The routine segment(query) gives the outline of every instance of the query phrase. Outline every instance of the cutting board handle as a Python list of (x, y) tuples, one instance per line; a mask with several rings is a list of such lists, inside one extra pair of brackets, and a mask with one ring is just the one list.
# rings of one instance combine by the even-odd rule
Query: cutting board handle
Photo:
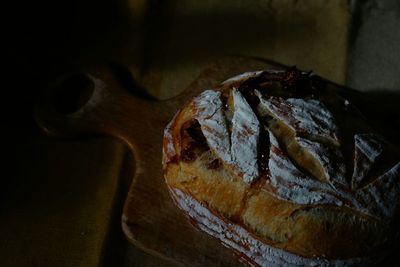
[[(154, 131), (159, 137), (160, 132), (151, 130), (152, 128), (163, 129), (176, 111), (186, 101), (201, 91), (212, 87), (222, 81), (221, 77), (227, 78), (232, 75), (231, 61), (234, 60), (234, 65), (238, 75), (242, 69), (237, 67), (243, 62), (248, 63), (242, 65), (248, 67), (249, 58), (236, 56), (223, 58), (212, 63), (181, 94), (170, 99), (164, 100), (159, 100), (148, 95), (135, 84), (127, 78), (129, 74), (121, 72), (121, 66), (117, 69), (109, 66), (88, 67), (78, 72), (68, 73), (60, 77), (49, 86), (43, 90), (35, 106), (35, 118), (40, 128), (49, 136), (67, 138), (91, 135), (109, 135), (119, 138), (130, 147), (141, 144), (152, 142), (151, 136)], [(255, 62), (257, 67), (264, 65), (259, 59), (250, 61)], [(242, 70), (252, 69), (247, 67)]]
[(35, 107), (35, 118), (39, 126), (44, 132), (50, 136), (66, 138), (72, 138), (80, 136), (95, 135), (110, 135), (123, 140), (128, 146), (133, 147), (136, 131), (134, 129), (139, 127), (153, 116), (155, 111), (154, 106), (156, 102), (154, 99), (142, 97), (136, 95), (126, 89), (117, 75), (113, 72), (111, 68), (97, 68), (74, 73), (69, 73), (62, 76), (44, 90), (39, 99)]
[[(220, 262), (227, 266), (237, 266), (237, 262), (232, 256), (231, 252), (221, 247), (218, 241), (194, 229), (173, 204), (163, 179), (161, 165), (163, 130), (174, 114), (186, 101), (203, 90), (211, 88), (228, 78), (246, 71), (278, 67), (265, 61), (236, 56), (224, 58), (210, 64), (187, 88), (181, 95), (164, 101), (144, 97), (128, 85), (119, 79), (115, 72), (108, 68), (87, 70), (80, 73), (63, 77), (43, 93), (36, 106), (35, 116), (39, 125), (48, 135), (58, 137), (73, 137), (97, 134), (113, 136), (121, 140), (131, 148), (135, 161), (135, 172), (125, 204), (122, 219), (122, 228), (128, 240), (132, 243), (151, 254), (190, 265), (209, 266)], [(176, 233), (181, 233), (179, 239)]]

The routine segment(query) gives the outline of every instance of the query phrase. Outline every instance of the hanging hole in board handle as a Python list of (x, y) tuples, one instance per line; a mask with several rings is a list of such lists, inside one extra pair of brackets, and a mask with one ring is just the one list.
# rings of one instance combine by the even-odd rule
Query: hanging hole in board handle
[(80, 71), (66, 74), (58, 78), (44, 88), (42, 92), (39, 96), (35, 105), (35, 120), (38, 125), (47, 135), (57, 137), (74, 137), (83, 134), (94, 134), (98, 132), (98, 127), (102, 124), (104, 114), (99, 113), (101, 109), (99, 106), (103, 106), (109, 95), (108, 88), (108, 83), (103, 79), (108, 77), (106, 72), (103, 73), (94, 71), (88, 72), (84, 71)]
[(93, 95), (96, 88), (95, 87), (96, 85), (93, 77), (88, 74), (82, 73), (77, 73), (66, 77), (56, 84), (54, 90), (55, 90), (54, 101), (54, 110), (58, 113), (62, 115), (68, 115), (77, 112), (87, 104)]
[(156, 102), (129, 92), (121, 79), (114, 71), (106, 66), (98, 66), (63, 75), (43, 89), (43, 93), (39, 96), (35, 108), (35, 119), (40, 128), (49, 136), (73, 138), (81, 136), (100, 135), (109, 135), (114, 136), (120, 139), (129, 140), (129, 143), (133, 143), (130, 132), (135, 132), (134, 129), (139, 127), (145, 123), (152, 121), (154, 117), (158, 117), (157, 110), (163, 109)]

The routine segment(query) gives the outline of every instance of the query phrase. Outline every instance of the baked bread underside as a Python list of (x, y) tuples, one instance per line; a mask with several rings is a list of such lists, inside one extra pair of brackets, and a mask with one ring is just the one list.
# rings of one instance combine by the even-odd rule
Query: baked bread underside
[(379, 260), (396, 233), (393, 225), (398, 211), (400, 192), (400, 163), (397, 149), (373, 130), (358, 109), (349, 101), (337, 95), (334, 86), (311, 73), (306, 73), (292, 68), (285, 71), (259, 71), (246, 73), (227, 80), (216, 88), (205, 91), (186, 104), (175, 116), (165, 130), (163, 149), (163, 164), (165, 179), (175, 202), (191, 219), (192, 223), (204, 231), (218, 238), (249, 264), (270, 266), (277, 265), (313, 265), (340, 266), (371, 265)]

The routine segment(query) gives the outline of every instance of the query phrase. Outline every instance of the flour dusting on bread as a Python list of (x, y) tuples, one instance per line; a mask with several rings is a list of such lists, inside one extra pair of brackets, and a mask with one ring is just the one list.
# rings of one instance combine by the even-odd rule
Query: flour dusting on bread
[(383, 174), (374, 181), (362, 189), (357, 191), (357, 197), (367, 205), (368, 205), (369, 209), (373, 213), (383, 218), (390, 219), (394, 217), (400, 205), (399, 201), (400, 189), (400, 162), (393, 167), (389, 170)]
[[(164, 133), (163, 162), (167, 184), (176, 203), (193, 221), (199, 228), (222, 241), (224, 245), (239, 253), (247, 263), (258, 266), (371, 266), (383, 256), (382, 249), (392, 237), (392, 224), (400, 210), (400, 162), (398, 152), (386, 141), (369, 128), (357, 123), (357, 118), (362, 115), (349, 107), (349, 102), (332, 91), (325, 91), (325, 84), (318, 76), (292, 68), (285, 71), (258, 71), (245, 73), (227, 80), (220, 85), (217, 90), (206, 90), (186, 105), (167, 126)], [(344, 122), (346, 115), (352, 116), (351, 127)]]
[(286, 200), (301, 204), (334, 204), (340, 206), (344, 204), (339, 198), (335, 196), (336, 192), (330, 185), (311, 178), (306, 175), (297, 168), (283, 152), (280, 148), (278, 141), (271, 132), (269, 132), (271, 144), (270, 155), (269, 168), (271, 175), (271, 184), (274, 188), (273, 192), (279, 197)]
[(234, 109), (234, 113), (232, 121), (232, 133), (231, 138), (232, 144), (231, 149), (233, 164), (237, 168), (239, 173), (243, 173), (243, 178), (245, 182), (252, 183), (259, 175), (257, 159), (258, 144), (260, 128), (260, 124), (256, 116), (247, 102), (242, 95), (237, 89), (233, 89)]
[(168, 124), (164, 130), (163, 148), (162, 163), (165, 168), (166, 164), (172, 161), (174, 157), (178, 157), (175, 149), (173, 140), (172, 131), (173, 123), (174, 123), (179, 112), (177, 112), (174, 116), (173, 118)]
[(354, 137), (355, 144), (354, 161), (354, 167), (352, 179), (352, 185), (354, 189), (359, 186), (367, 176), (378, 159), (382, 155), (385, 145), (385, 141), (381, 138), (375, 134), (368, 133), (370, 134), (356, 134)]
[(230, 139), (223, 110), (223, 105), (221, 99), (221, 93), (217, 91), (210, 90), (206, 90), (194, 99), (194, 104), (197, 110), (197, 114), (195, 114), (195, 118), (197, 119), (201, 126), (202, 131), (207, 140), (209, 145), (222, 160), (228, 163), (232, 161), (230, 150)]
[(268, 267), (274, 266), (278, 267), (282, 266), (287, 267), (305, 266), (322, 267), (346, 267), (369, 266), (380, 260), (379, 256), (375, 257), (353, 258), (340, 260), (328, 260), (321, 258), (305, 258), (286, 251), (266, 244), (241, 227), (225, 221), (221, 218), (212, 212), (200, 202), (178, 189), (172, 189), (170, 193), (174, 195), (174, 199), (178, 206), (189, 215), (200, 229), (222, 241), (224, 246), (234, 249), (239, 252), (244, 256), (251, 259), (258, 265)]
[(234, 108), (234, 112), (232, 120), (232, 131), (231, 135), (229, 134), (225, 115), (223, 111), (223, 104), (221, 100), (221, 93), (216, 91), (207, 90), (194, 100), (195, 106), (198, 111), (195, 117), (199, 122), (204, 135), (209, 145), (225, 163), (229, 166), (248, 183), (252, 182), (259, 176), (257, 158), (257, 149), (260, 125), (256, 116), (249, 105), (239, 91), (233, 89)]
[[(382, 217), (388, 217), (391, 213), (387, 211), (389, 206), (396, 206), (392, 202), (396, 194), (391, 198), (385, 198), (385, 194), (377, 194), (375, 187), (369, 189), (368, 193), (351, 194), (336, 185), (347, 185), (345, 165), (339, 147), (335, 144), (311, 140), (304, 137), (295, 137), (298, 144), (309, 152), (322, 167), (330, 183), (323, 183), (307, 175), (295, 165), (282, 149), (276, 137), (269, 130), (269, 137), (271, 144), (269, 166), (270, 183), (266, 188), (270, 188), (271, 193), (284, 200), (300, 204), (330, 204), (338, 206), (344, 205), (373, 216)], [(251, 184), (260, 176), (257, 157), (260, 128), (260, 122), (247, 101), (237, 89), (232, 89), (232, 96), (234, 105), (231, 134), (226, 123), (227, 119), (223, 111), (224, 105), (221, 99), (221, 92), (210, 90), (204, 92), (193, 101), (197, 111), (195, 117), (199, 122), (204, 135), (210, 147), (227, 166), (247, 183)], [(276, 98), (265, 99), (260, 96), (260, 105), (278, 118), (282, 120), (299, 133), (307, 133), (307, 136), (318, 136), (339, 142), (338, 135), (338, 130), (332, 115), (323, 104), (316, 100), (290, 99), (285, 100)], [(382, 140), (371, 134), (355, 135), (356, 157), (353, 180), (360, 181), (360, 174), (365, 174), (383, 150)], [(362, 152), (368, 160), (367, 164), (362, 162), (362, 158), (356, 155)], [(385, 210), (380, 211), (379, 207)]]
[(349, 184), (346, 180), (346, 169), (345, 165), (343, 161), (343, 156), (339, 148), (339, 147), (329, 145), (319, 142), (300, 137), (296, 137), (296, 140), (302, 148), (308, 151), (318, 162), (322, 167), (324, 171), (324, 175), (328, 180), (331, 183), (335, 186), (337, 184), (346, 186)]
[(293, 99), (295, 98), (284, 99), (276, 97), (271, 97), (268, 99), (261, 102), (263, 104), (277, 117), (298, 133), (304, 133), (319, 137), (330, 139), (334, 142), (338, 142), (338, 130), (331, 112), (326, 108), (324, 104), (319, 101), (312, 99), (307, 100), (303, 99)]

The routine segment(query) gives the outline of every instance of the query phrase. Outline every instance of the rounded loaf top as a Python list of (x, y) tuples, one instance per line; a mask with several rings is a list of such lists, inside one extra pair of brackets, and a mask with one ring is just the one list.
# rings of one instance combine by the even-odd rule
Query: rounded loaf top
[[(371, 127), (368, 121), (352, 103), (337, 94), (335, 86), (312, 74), (292, 68), (285, 71), (258, 71), (245, 73), (227, 80), (216, 88), (206, 90), (186, 104), (175, 116), (165, 130), (163, 153), (163, 163), (166, 181), (177, 204), (195, 221), (200, 215), (190, 211), (190, 205), (184, 205), (185, 199), (204, 207), (229, 225), (235, 225), (267, 247), (280, 251), (287, 257), (312, 260), (319, 259), (330, 261), (342, 260), (349, 263), (354, 259), (365, 259), (378, 254), (388, 244), (394, 232), (393, 223), (397, 217), (400, 200), (400, 158), (397, 149)], [(262, 265), (253, 252), (240, 252), (250, 261)], [(241, 251), (223, 238), (214, 234), (230, 248)], [(208, 227), (214, 225), (211, 219)]]

